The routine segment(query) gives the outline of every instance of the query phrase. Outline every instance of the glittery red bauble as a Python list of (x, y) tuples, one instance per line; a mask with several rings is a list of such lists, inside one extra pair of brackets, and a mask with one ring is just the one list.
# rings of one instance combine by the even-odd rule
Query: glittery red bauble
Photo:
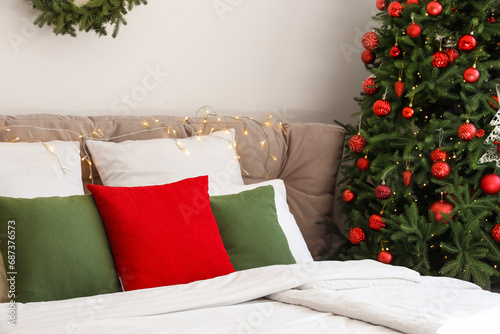
[(355, 153), (359, 153), (363, 151), (367, 144), (366, 140), (362, 136), (358, 134), (359, 135), (355, 135), (349, 139), (349, 147), (351, 151)]
[(395, 1), (393, 3), (392, 1), (388, 8), (388, 13), (391, 17), (395, 18), (397, 17), (401, 17), (401, 14), (404, 8), (403, 7), (399, 2)]
[(348, 238), (352, 244), (357, 245), (366, 240), (366, 236), (364, 231), (360, 228), (358, 227), (354, 227), (356, 228), (352, 228), (349, 233)]
[(474, 36), (470, 35), (464, 35), (459, 39), (458, 44), (458, 49), (463, 52), (467, 53), (471, 52), (476, 49), (477, 43), (477, 42)]
[(396, 58), (401, 56), (402, 52), (402, 50), (398, 47), (400, 46), (394, 46), (390, 49), (390, 53), (389, 53), (392, 58)]
[(452, 48), (447, 48), (445, 52), (447, 55), (449, 59), (449, 62), (452, 63), (458, 58), (460, 57), (460, 55), (458, 51), (456, 49)]
[(431, 16), (435, 17), (440, 15), (442, 13), (443, 7), (440, 3), (436, 1), (431, 1), (427, 6), (427, 13)]
[(383, 184), (378, 186), (375, 188), (375, 193), (376, 197), (380, 200), (384, 200), (390, 197), (391, 193), (391, 189), (387, 185)]
[(411, 183), (413, 179), (413, 173), (409, 170), (405, 170), (403, 173), (403, 181), (406, 187), (408, 187)]
[(414, 23), (413, 23), (408, 26), (407, 31), (408, 35), (412, 38), (416, 38), (416, 37), (420, 36), (421, 32), (421, 28), (418, 24)]
[(366, 50), (362, 52), (361, 57), (362, 62), (368, 65), (368, 64), (372, 64), (375, 60), (376, 56), (374, 52), (371, 50)]
[(449, 176), (451, 169), (448, 163), (443, 161), (439, 161), (432, 164), (431, 169), (431, 173), (435, 178), (440, 179), (444, 179)]
[(380, 117), (384, 117), (388, 115), (391, 111), (392, 109), (391, 105), (388, 101), (384, 100), (379, 100), (375, 102), (373, 106), (373, 110), (375, 114), (376, 115)]
[(494, 173), (490, 173), (483, 176), (480, 181), (480, 187), (483, 192), (489, 195), (496, 195), (499, 191), (500, 193), (500, 176)]
[(494, 241), (499, 242), (500, 242), (500, 224), (495, 224), (491, 231), (491, 234)]
[(469, 141), (475, 138), (477, 133), (477, 130), (475, 126), (471, 123), (466, 122), (458, 127), (457, 133), (459, 138), (465, 141)]
[(370, 165), (370, 161), (366, 158), (362, 157), (363, 158), (359, 158), (356, 163), (358, 169), (362, 171), (365, 171), (369, 169)]
[(382, 263), (389, 264), (391, 263), (393, 258), (391, 253), (387, 251), (381, 251), (378, 255), (377, 260)]
[(490, 23), (496, 23), (497, 21), (497, 19), (493, 16), (492, 16), (486, 20)]
[(376, 7), (381, 11), (385, 9), (387, 5), (386, 4), (386, 0), (377, 0), (376, 3)]
[(431, 152), (430, 157), (433, 162), (444, 161), (448, 159), (448, 153), (445, 151), (438, 149), (436, 149)]
[(439, 51), (434, 54), (434, 57), (432, 62), (432, 66), (441, 69), (445, 68), (449, 63), (449, 58), (447, 54)]
[(364, 34), (362, 38), (362, 45), (365, 49), (370, 50), (375, 50), (379, 45), (380, 41), (376, 33), (374, 32), (369, 32), (365, 34)]
[(478, 81), (480, 77), (480, 72), (475, 68), (471, 67), (471, 68), (466, 69), (463, 74), (464, 81), (468, 83), (474, 83)]
[(371, 77), (370, 77), (366, 79), (365, 79), (363, 83), (363, 90), (366, 94), (371, 95), (372, 95), (378, 92), (380, 88), (377, 84), (376, 85), (375, 78)]
[(402, 96), (404, 92), (405, 86), (404, 82), (403, 82), (399, 80), (394, 84), (394, 89), (397, 96), (400, 97)]
[(404, 109), (403, 107), (402, 113), (403, 117), (407, 119), (411, 119), (414, 116), (415, 112), (413, 108), (409, 107), (405, 107)]
[(499, 108), (499, 98), (496, 96), (492, 96), (492, 98), (497, 102), (495, 103), (491, 103), (489, 100), (488, 102), (491, 107), (496, 110)]
[(369, 219), (369, 227), (374, 230), (378, 231), (385, 227), (386, 225), (386, 223), (382, 216), (377, 214), (373, 214)]
[(342, 197), (344, 201), (344, 202), (348, 203), (352, 203), (356, 200), (357, 196), (349, 189), (346, 189), (343, 193)]
[[(439, 221), (442, 217), (443, 219), (443, 213), (447, 215), (451, 213), (453, 209), (453, 205), (443, 200), (442, 200), (435, 202), (431, 205), (429, 209), (433, 211), (436, 221)], [(443, 223), (447, 223), (449, 222), (445, 220)]]
[(406, 4), (419, 4), (419, 1), (417, 0), (407, 0)]

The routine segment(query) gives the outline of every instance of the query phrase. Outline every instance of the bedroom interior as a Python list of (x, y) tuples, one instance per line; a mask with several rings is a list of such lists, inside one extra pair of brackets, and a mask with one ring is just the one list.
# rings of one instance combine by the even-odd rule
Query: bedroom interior
[[(169, 1), (62, 0), (54, 1), (6, 0), (0, 6), (2, 77), (0, 118), (0, 301), (3, 311), (0, 333), (431, 333), (495, 332), (500, 308), (499, 277), (500, 231), (495, 232), (499, 189), (490, 191), (479, 174), (490, 173), (489, 184), (495, 184), (496, 150), (484, 167), (471, 163), (478, 176), (460, 164), (463, 152), (490, 149), (496, 132), (494, 95), (500, 96), (498, 79), (500, 43), (468, 51), (457, 45), (462, 58), (452, 65), (448, 54), (446, 66), (435, 55), (422, 61), (433, 76), (452, 72), (467, 62), (483, 76), (449, 86), (463, 87), (463, 103), (477, 95), (484, 107), (468, 107), (449, 123), (420, 116), (434, 102), (436, 115), (442, 103), (425, 94), (427, 72), (410, 75), (413, 66), (394, 55), (394, 48), (419, 47), (415, 39), (394, 34), (397, 25), (421, 24), (423, 37), (443, 30), (423, 25), (447, 14), (454, 20), (474, 5), (447, 0), (359, 0), (355, 6), (350, 2), (287, 0), (264, 1), (224, 0)], [(464, 267), (473, 272), (480, 259), (481, 274), (452, 273), (436, 260), (434, 246), (451, 252), (450, 239), (458, 240), (451, 220), (481, 235), (473, 250)], [(471, 33), (480, 43), (498, 37), (492, 0), (481, 0), (475, 6), (488, 6), (487, 24), (473, 24)], [(427, 165), (425, 155), (442, 147), (451, 154), (434, 162), (453, 166), (446, 176)], [(426, 137), (406, 145), (418, 147), (410, 152), (392, 148), (408, 129), (417, 138), (427, 130), (439, 146)], [(451, 144), (459, 124), (476, 125), (483, 134)], [(417, 196), (418, 200), (454, 204), (417, 213)], [(431, 44), (441, 51), (442, 41), (420, 38), (422, 49), (433, 54)], [(430, 261), (413, 261), (421, 255), (412, 248), (429, 248)], [(407, 83), (400, 95), (392, 90), (395, 81)], [(489, 88), (484, 92), (467, 88), (475, 82)], [(391, 179), (389, 171), (406, 171), (409, 175)], [(414, 107), (414, 114), (395, 115), (404, 107)], [(450, 179), (468, 191), (454, 192)], [(386, 99), (392, 103), (393, 113), (382, 105)], [(124, 20), (116, 31), (111, 19)], [(398, 167), (383, 164), (394, 157)], [(98, 9), (102, 18), (85, 14)], [(454, 113), (444, 107), (445, 119)], [(398, 69), (386, 74), (389, 65)]]

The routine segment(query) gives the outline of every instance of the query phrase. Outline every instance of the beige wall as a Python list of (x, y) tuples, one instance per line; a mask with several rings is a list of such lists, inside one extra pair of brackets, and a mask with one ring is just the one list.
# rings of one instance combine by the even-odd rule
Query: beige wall
[(367, 76), (359, 57), (362, 50), (359, 43), (361, 35), (371, 27), (370, 16), (376, 12), (375, 0), (340, 1), (336, 0), (150, 0), (148, 5), (136, 7), (127, 17), (129, 24), (122, 28), (117, 38), (105, 37), (99, 38), (92, 33), (79, 33), (79, 37), (55, 36), (49, 27), (39, 29), (31, 24), (37, 12), (29, 7), (25, 0), (1, 0), (0, 5), (0, 114), (15, 114), (42, 112), (89, 115), (102, 114), (164, 114), (194, 116), (198, 108), (208, 104), (222, 115), (246, 115), (262, 118), (271, 113), (286, 121), (316, 121), (330, 123), (333, 118), (346, 122), (357, 108), (353, 99), (361, 90), (361, 83)]

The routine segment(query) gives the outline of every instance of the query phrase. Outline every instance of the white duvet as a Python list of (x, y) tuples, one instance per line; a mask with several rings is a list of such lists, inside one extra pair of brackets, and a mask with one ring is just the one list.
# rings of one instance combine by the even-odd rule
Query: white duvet
[(16, 304), (16, 326), (10, 326), (7, 320), (8, 304), (1, 304), (5, 315), (0, 322), (0, 333), (218, 333), (393, 333), (397, 332), (414, 333), (427, 333), (498, 332), (498, 318), (500, 314), (500, 294), (487, 292), (470, 283), (444, 278), (422, 277), (417, 273), (406, 268), (392, 266), (369, 260), (340, 262), (316, 262), (293, 265), (272, 266), (237, 272), (229, 275), (188, 284), (103, 295), (53, 302)]

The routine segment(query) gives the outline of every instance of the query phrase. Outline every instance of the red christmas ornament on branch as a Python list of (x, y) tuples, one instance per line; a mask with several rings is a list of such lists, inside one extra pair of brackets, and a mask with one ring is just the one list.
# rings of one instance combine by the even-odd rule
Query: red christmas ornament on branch
[(372, 31), (373, 32), (369, 32), (363, 35), (362, 40), (362, 46), (367, 50), (375, 50), (379, 45), (380, 41), (376, 33)]
[(356, 200), (357, 196), (349, 189), (346, 189), (343, 193), (342, 197), (344, 201), (344, 202), (348, 203), (352, 203)]
[(388, 115), (391, 112), (392, 108), (390, 103), (384, 99), (382, 99), (376, 101), (373, 106), (373, 111), (375, 114), (376, 115), (380, 117), (384, 117)]
[(432, 65), (434, 67), (441, 69), (446, 68), (449, 63), (449, 58), (447, 54), (443, 52), (440, 51), (435, 53), (433, 58)]
[(452, 48), (447, 48), (445, 52), (449, 59), (449, 62), (452, 63), (458, 58), (460, 57), (460, 56), (459, 52), (456, 49)]
[(499, 242), (500, 242), (500, 224), (495, 224), (491, 231), (491, 234), (494, 241)]
[(407, 0), (406, 4), (417, 4), (418, 6), (419, 2), (418, 0), (417, 0)]
[(474, 83), (478, 81), (480, 77), (480, 72), (476, 69), (475, 64), (474, 66), (465, 70), (463, 74), (463, 78), (465, 82), (470, 83)]
[(362, 62), (367, 65), (374, 63), (376, 57), (375, 53), (371, 50), (366, 50), (362, 52), (361, 57)]
[(427, 6), (427, 12), (430, 16), (434, 17), (439, 16), (442, 12), (443, 8), (441, 4), (440, 3), (436, 1), (431, 1)]
[[(429, 209), (430, 210), (434, 212), (434, 216), (437, 222), (441, 220), (442, 217), (443, 219), (443, 213), (447, 215), (451, 214), (451, 213), (453, 209), (453, 205), (443, 200), (441, 200), (432, 204)], [(442, 222), (445, 223), (449, 223), (446, 220)]]
[(491, 103), (489, 100), (488, 103), (493, 109), (497, 110), (499, 107), (499, 98), (496, 96), (492, 96), (493, 100), (494, 99), (496, 103)]
[(444, 179), (450, 175), (451, 169), (448, 163), (443, 161), (439, 161), (434, 163), (431, 167), (431, 173), (435, 178), (440, 179)]
[(376, 2), (376, 6), (380, 11), (384, 10), (387, 6), (386, 4), (386, 0), (377, 0)]
[(378, 231), (382, 229), (386, 226), (386, 223), (382, 215), (376, 214), (374, 214), (370, 216), (369, 221), (369, 227), (374, 230)]
[(403, 181), (406, 187), (408, 187), (411, 183), (413, 179), (413, 173), (407, 168), (403, 173)]
[(375, 80), (377, 78), (373, 77), (369, 77), (363, 81), (363, 91), (368, 95), (372, 95), (378, 92), (380, 88), (376, 83)]
[(392, 261), (393, 257), (391, 253), (387, 251), (384, 250), (379, 253), (377, 258), (379, 262), (387, 264), (390, 264)]
[(500, 192), (500, 176), (494, 173), (490, 173), (483, 176), (480, 181), (480, 187), (482, 191), (486, 194), (491, 195), (495, 195)]
[(358, 169), (362, 171), (364, 171), (368, 170), (370, 166), (370, 161), (365, 157), (361, 157), (363, 158), (359, 158), (356, 163)]
[(403, 117), (407, 119), (411, 119), (414, 115), (415, 114), (415, 110), (411, 107), (405, 107), (404, 109), (403, 107), (402, 113)]
[(419, 36), (420, 36), (421, 32), (421, 28), (418, 24), (414, 23), (413, 23), (409, 25), (407, 29), (407, 33), (411, 38), (415, 38)]
[(380, 200), (384, 200), (390, 197), (391, 193), (391, 190), (387, 185), (386, 186), (384, 181), (381, 182), (383, 183), (375, 188), (375, 193), (376, 197)]
[(458, 44), (458, 49), (463, 52), (468, 53), (474, 51), (477, 45), (477, 41), (474, 36), (470, 35), (464, 35), (459, 39)]
[(402, 96), (404, 92), (405, 86), (404, 82), (401, 81), (401, 78), (399, 78), (397, 82), (394, 85), (394, 89), (397, 96), (400, 97)]
[(389, 55), (393, 58), (397, 58), (401, 56), (402, 55), (402, 51), (400, 47), (396, 45), (390, 49)]
[(465, 124), (460, 125), (457, 131), (458, 137), (463, 140), (465, 141), (469, 141), (475, 138), (477, 133), (477, 131), (476, 127), (467, 120)]
[(366, 240), (366, 235), (364, 231), (360, 228), (358, 227), (354, 227), (356, 228), (351, 228), (349, 234), (348, 233), (348, 238), (351, 243), (355, 245), (357, 245)]
[(438, 149), (433, 150), (430, 155), (431, 160), (434, 162), (442, 161), (446, 161), (448, 158), (448, 153), (438, 148)]
[(388, 8), (388, 12), (389, 16), (394, 17), (392, 18), (397, 18), (401, 17), (402, 12), (404, 8), (399, 2), (395, 1), (394, 1), (392, 2), (391, 2)]
[(349, 148), (352, 152), (357, 153), (361, 153), (367, 145), (365, 138), (358, 133), (358, 134), (350, 138), (349, 143)]

